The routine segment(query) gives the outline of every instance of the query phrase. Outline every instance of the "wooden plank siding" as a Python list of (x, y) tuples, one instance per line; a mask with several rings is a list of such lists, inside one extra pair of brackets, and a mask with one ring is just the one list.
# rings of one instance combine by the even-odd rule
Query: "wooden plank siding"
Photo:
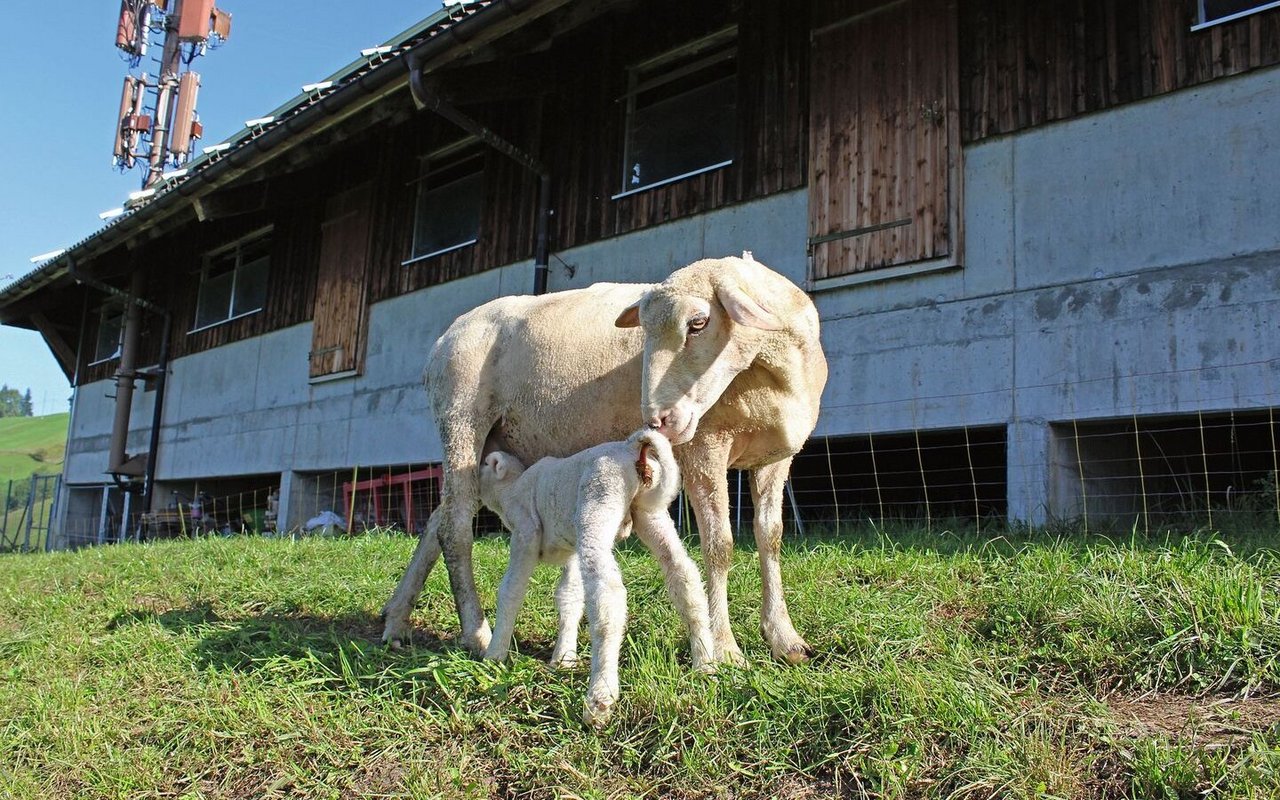
[(959, 263), (960, 157), (956, 79), (956, 8), (954, 0), (908, 0), (854, 4), (824, 0), (815, 7), (810, 117), (811, 159), (809, 176), (810, 236), (814, 279), (832, 278), (864, 270), (928, 261)]
[(1048, 0), (1031, 4), (1020, 0), (961, 0), (961, 84), (962, 136), (967, 143), (1109, 108), (1280, 62), (1280, 8), (1194, 32), (1196, 0)]
[(313, 317), (313, 330), (309, 374), (313, 378), (341, 373), (362, 371), (367, 326), (369, 250), (370, 246), (371, 185), (366, 182), (332, 196), (326, 203), (324, 220), (321, 224), (318, 275)]
[[(811, 87), (811, 30), (817, 20), (833, 20), (881, 4), (884, 0), (706, 0), (696, 3), (654, 0), (615, 8), (535, 52), (546, 65), (546, 85), (522, 97), (458, 97), (461, 109), (549, 166), (552, 176), (551, 250), (560, 251), (809, 185), (810, 151), (816, 169), (831, 170), (832, 132), (810, 135), (811, 95), (859, 97), (850, 86), (821, 78)], [(194, 217), (175, 232), (103, 255), (82, 268), (121, 286), (136, 264), (147, 270), (149, 298), (172, 310), (171, 355), (176, 358), (310, 321), (315, 303), (326, 200), (363, 182), (371, 183), (367, 304), (530, 258), (534, 254), (538, 177), (491, 149), (485, 156), (485, 199), (478, 244), (405, 265), (412, 247), (416, 179), (421, 156), (462, 136), (461, 131), (428, 111), (404, 116), (374, 111), (367, 128), (318, 156), (291, 152), (275, 164), (295, 163), (290, 172), (265, 178), (266, 210), (200, 223)], [(1180, 89), (1280, 62), (1280, 10), (1268, 11), (1192, 33), (1195, 0), (951, 0), (957, 7), (954, 83), (957, 138), (969, 143)], [(622, 158), (628, 67), (729, 25), (737, 24), (737, 149), (728, 167), (616, 199), (623, 182)], [(266, 225), (274, 226), (266, 306), (261, 312), (193, 333), (200, 266), (206, 253)], [(900, 229), (880, 237), (877, 253), (840, 254), (836, 266), (818, 268), (814, 276), (959, 252), (959, 225), (945, 229), (943, 211), (904, 194), (897, 182), (867, 183), (853, 220), (883, 221), (907, 210), (928, 221), (932, 235), (907, 241)], [(881, 125), (874, 147), (894, 149), (856, 166), (862, 173), (911, 174), (925, 197), (938, 197), (940, 160)], [(941, 47), (936, 21), (920, 11), (909, 26), (924, 26), (913, 39), (920, 54)], [(147, 315), (140, 363), (156, 363), (160, 339), (155, 320)], [(886, 75), (875, 91), (920, 93), (900, 75)], [(117, 364), (81, 365), (81, 382), (110, 378)], [(525, 87), (534, 83), (517, 71), (526, 52), (516, 47), (509, 85)], [(503, 61), (480, 65), (502, 90)], [(875, 53), (863, 48), (839, 56), (869, 63)], [(381, 103), (408, 105), (408, 88)], [(906, 34), (885, 29), (886, 48)], [(825, 217), (809, 233), (834, 231)], [(909, 0), (933, 10), (942, 0)], [(79, 319), (80, 300), (63, 311)], [(85, 341), (95, 339), (93, 312)], [(959, 202), (950, 202), (947, 212), (954, 221)], [(948, 150), (954, 169), (960, 146)]]

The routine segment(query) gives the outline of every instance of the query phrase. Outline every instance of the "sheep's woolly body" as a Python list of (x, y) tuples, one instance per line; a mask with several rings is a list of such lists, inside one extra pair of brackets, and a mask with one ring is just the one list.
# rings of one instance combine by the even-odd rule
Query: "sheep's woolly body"
[[(485, 452), (502, 449), (530, 464), (546, 456), (565, 456), (606, 441), (618, 440), (650, 421), (641, 406), (663, 393), (696, 410), (696, 428), (691, 439), (675, 448), (702, 539), (718, 658), (738, 658), (738, 649), (728, 625), (727, 574), (732, 553), (726, 468), (752, 469), (753, 493), (759, 493), (755, 524), (764, 592), (762, 630), (776, 657), (802, 659), (808, 647), (792, 627), (782, 595), (778, 558), (783, 483), (791, 460), (814, 427), (827, 371), (818, 336), (818, 316), (809, 297), (789, 280), (749, 258), (705, 259), (675, 272), (660, 284), (604, 284), (542, 296), (500, 298), (459, 317), (434, 346), (426, 370), (426, 383), (444, 451), (443, 499), (398, 589), (385, 608), (385, 640), (395, 643), (407, 635), (409, 612), (442, 544), (466, 644), (482, 653), (489, 637), (472, 576), (470, 521), (478, 507), (478, 467)], [(684, 320), (662, 318), (662, 308), (683, 309), (692, 299), (710, 309), (710, 325), (689, 348), (681, 346)], [(735, 322), (721, 297), (750, 296), (781, 322), (774, 331)], [(615, 320), (637, 302), (646, 307), (644, 327), (615, 327)], [(668, 362), (679, 368), (646, 387), (645, 368)], [(695, 382), (702, 368), (720, 371), (718, 381)]]

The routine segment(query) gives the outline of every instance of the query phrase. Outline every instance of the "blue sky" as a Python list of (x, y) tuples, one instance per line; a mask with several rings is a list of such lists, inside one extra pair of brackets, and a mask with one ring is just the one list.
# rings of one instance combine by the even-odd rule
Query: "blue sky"
[[(0, 287), (31, 270), (30, 257), (74, 244), (102, 226), (98, 213), (121, 205), (129, 192), (139, 188), (142, 173), (136, 169), (122, 175), (111, 167), (111, 139), (126, 64), (113, 45), (119, 5), (116, 0), (79, 1), (71, 4), (11, 4), (6, 24), (11, 33), (0, 55), (0, 107), (6, 109), (0, 129)], [(201, 147), (217, 142), (237, 131), (245, 120), (264, 115), (297, 93), (302, 84), (318, 81), (355, 58), (360, 50), (383, 42), (441, 7), (439, 0), (217, 0), (233, 17), (231, 37), (223, 47), (209, 52), (193, 66), (203, 76), (198, 109), (206, 132)], [(0, 326), (0, 383), (31, 391), (37, 415), (67, 411), (70, 387), (37, 333)]]

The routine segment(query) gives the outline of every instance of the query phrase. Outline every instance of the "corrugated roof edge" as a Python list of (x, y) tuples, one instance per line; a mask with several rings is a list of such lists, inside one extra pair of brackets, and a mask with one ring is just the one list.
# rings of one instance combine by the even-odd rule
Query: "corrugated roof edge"
[(333, 81), (333, 87), (319, 91), (301, 92), (263, 117), (274, 117), (271, 123), (251, 128), (243, 127), (218, 144), (231, 146), (216, 153), (205, 153), (184, 164), (186, 175), (168, 182), (143, 203), (137, 204), (99, 229), (0, 289), (0, 308), (41, 288), (64, 274), (69, 261), (82, 255), (84, 250), (110, 232), (136, 221), (139, 225), (149, 216), (145, 212), (190, 183), (198, 181), (206, 170), (240, 150), (243, 146), (260, 138), (267, 132), (287, 125), (299, 114), (333, 96), (352, 89), (364, 76), (389, 64), (396, 63), (411, 49), (458, 23), (476, 15), (493, 4), (493, 0), (468, 0), (441, 9), (384, 42), (381, 47), (391, 46), (393, 50), (368, 57), (360, 56), (321, 81)]

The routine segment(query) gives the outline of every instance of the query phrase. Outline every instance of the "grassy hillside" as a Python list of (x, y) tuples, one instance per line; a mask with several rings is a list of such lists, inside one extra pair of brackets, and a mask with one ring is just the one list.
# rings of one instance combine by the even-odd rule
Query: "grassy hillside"
[[(161, 798), (390, 797), (499, 798), (1096, 798), (1274, 798), (1280, 789), (1280, 558), (1256, 542), (1202, 537), (1124, 540), (959, 535), (938, 530), (889, 538), (873, 534), (789, 541), (783, 563), (793, 617), (821, 654), (806, 666), (774, 665), (757, 633), (759, 582), (751, 550), (740, 550), (730, 580), (731, 616), (750, 664), (708, 676), (689, 672), (687, 648), (651, 558), (627, 544), (621, 554), (632, 619), (623, 653), (621, 700), (613, 723), (598, 735), (579, 723), (586, 673), (551, 671), (544, 663), (554, 637), (553, 569), (538, 571), (517, 628), (520, 654), (507, 664), (479, 663), (449, 644), (457, 625), (442, 568), (431, 575), (414, 618), (416, 645), (392, 652), (377, 645), (379, 609), (408, 560), (414, 542), (403, 536), (372, 535), (351, 539), (216, 539), (104, 547), (69, 553), (0, 557), (0, 798)], [(507, 551), (502, 539), (477, 542), (476, 563), (483, 600), (491, 610)]]
[(63, 413), (36, 417), (20, 417), (0, 418), (0, 482), (29, 477), (32, 473), (53, 474), (61, 471), (63, 461), (69, 414)]

